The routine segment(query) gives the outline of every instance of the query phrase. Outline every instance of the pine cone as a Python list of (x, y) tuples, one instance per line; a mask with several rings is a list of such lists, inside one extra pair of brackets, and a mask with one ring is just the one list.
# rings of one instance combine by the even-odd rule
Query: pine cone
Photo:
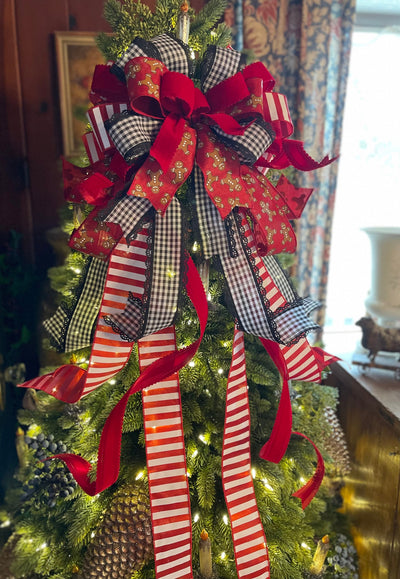
[(82, 568), (78, 574), (78, 579), (131, 579), (132, 574), (151, 558), (153, 552), (151, 520), (148, 492), (143, 485), (126, 485), (117, 490), (112, 500), (108, 511), (100, 522), (94, 537), (88, 548)]
[(333, 460), (336, 468), (341, 476), (345, 476), (351, 472), (351, 462), (344, 433), (342, 429), (335, 411), (329, 407), (325, 409), (325, 416), (330, 427), (330, 431), (325, 440), (325, 448)]

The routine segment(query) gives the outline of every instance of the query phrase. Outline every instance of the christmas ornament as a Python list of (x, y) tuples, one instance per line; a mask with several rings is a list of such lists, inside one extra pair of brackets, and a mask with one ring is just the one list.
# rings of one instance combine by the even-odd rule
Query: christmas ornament
[(151, 519), (148, 496), (142, 484), (135, 485), (125, 485), (116, 491), (112, 499), (109, 510), (105, 514), (98, 527), (94, 532), (94, 537), (88, 548), (84, 561), (77, 577), (79, 579), (131, 579), (134, 572), (152, 557), (152, 534)]
[[(211, 46), (207, 49), (200, 73), (200, 89), (193, 81), (193, 63), (185, 45), (165, 33), (147, 41), (138, 37), (112, 66), (97, 66), (90, 95), (94, 106), (88, 114), (94, 133), (84, 139), (91, 165), (86, 171), (63, 164), (69, 200), (89, 200), (96, 208), (71, 236), (70, 246), (90, 256), (86, 277), (73, 309), (60, 308), (46, 324), (47, 331), (62, 351), (90, 346), (94, 334), (88, 369), (71, 364), (24, 384), (72, 404), (115, 376), (125, 365), (137, 341), (141, 374), (109, 415), (101, 437), (96, 478), (88, 477), (92, 465), (82, 458), (62, 452), (56, 456), (67, 464), (78, 483), (88, 494), (95, 495), (114, 483), (118, 478), (123, 417), (130, 395), (142, 391), (156, 574), (157, 578), (192, 578), (190, 512), (179, 388), (178, 372), (195, 355), (203, 336), (209, 310), (200, 275), (182, 243), (184, 227), (178, 189), (188, 180), (205, 259), (218, 258), (227, 287), (236, 324), (231, 370), (229, 374), (222, 463), (223, 488), (230, 516), (238, 577), (265, 579), (270, 577), (267, 545), (256, 504), (250, 468), (249, 421), (243, 331), (258, 336), (282, 375), (282, 395), (274, 428), (260, 456), (277, 463), (285, 453), (291, 434), (290, 379), (320, 381), (321, 370), (335, 358), (309, 345), (305, 335), (317, 327), (308, 315), (318, 304), (298, 296), (272, 254), (295, 249), (296, 241), (290, 218), (299, 216), (310, 191), (294, 189), (284, 182), (280, 191), (257, 169), (293, 167), (308, 171), (332, 162), (326, 157), (319, 163), (309, 157), (301, 142), (288, 139), (293, 130), (285, 96), (272, 92), (274, 80), (261, 62), (245, 66), (245, 57), (235, 50)], [(181, 350), (176, 347), (174, 320), (183, 286), (199, 317), (200, 335), (196, 341)], [(323, 476), (323, 459), (315, 446), (318, 462), (316, 474), (296, 495), (305, 507), (316, 493)]]

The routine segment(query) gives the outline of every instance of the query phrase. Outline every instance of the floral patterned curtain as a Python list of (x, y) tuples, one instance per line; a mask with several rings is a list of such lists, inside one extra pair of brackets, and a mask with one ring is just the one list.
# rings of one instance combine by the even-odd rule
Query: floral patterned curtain
[[(295, 129), (294, 138), (304, 140), (308, 154), (319, 160), (326, 154), (335, 155), (339, 153), (352, 30), (355, 11), (355, 0), (242, 0), (233, 0), (226, 13), (226, 22), (233, 27), (235, 34), (235, 48), (249, 50), (266, 65), (276, 81), (275, 89), (287, 96)], [(325, 168), (311, 173), (296, 173), (293, 177), (295, 184), (302, 187), (313, 187), (314, 191), (297, 226), (298, 249), (295, 270), (300, 295), (308, 295), (324, 304), (329, 263), (330, 237), (338, 167), (338, 161)], [(324, 310), (320, 310), (318, 323), (323, 324)]]

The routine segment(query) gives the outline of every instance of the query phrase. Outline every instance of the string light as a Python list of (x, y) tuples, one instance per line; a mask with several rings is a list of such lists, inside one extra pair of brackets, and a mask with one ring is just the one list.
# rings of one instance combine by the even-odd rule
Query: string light
[(264, 485), (268, 490), (272, 491), (274, 490), (272, 486), (270, 484), (268, 480), (269, 479), (262, 479), (262, 481)]
[(193, 519), (194, 523), (197, 523), (200, 517), (198, 513), (195, 514)]
[(226, 557), (226, 552), (221, 552), (220, 555), (220, 557), (223, 561)]
[(229, 522), (228, 517), (225, 513), (222, 518), (223, 518), (223, 523), (224, 521), (225, 525), (228, 525)]
[(251, 471), (252, 478), (255, 479), (256, 477), (256, 469), (254, 468), (252, 468)]
[(189, 363), (189, 364), (190, 367), (194, 367), (195, 365), (195, 363), (192, 359)]
[(9, 519), (5, 520), (0, 526), (0, 528), (4, 528), (10, 526), (11, 522)]
[(192, 251), (195, 252), (197, 252), (199, 248), (199, 243), (198, 245), (197, 241), (195, 241), (192, 247)]
[(211, 301), (212, 297), (210, 292), (208, 292), (207, 295), (207, 300), (210, 301)]
[(208, 444), (209, 442), (209, 436), (202, 434), (200, 434), (198, 438), (205, 444)]
[(116, 380), (114, 379), (112, 379), (109, 381), (110, 385), (115, 385), (116, 384)]
[(139, 480), (143, 478), (144, 474), (144, 471), (139, 471), (135, 478), (135, 480)]
[(301, 543), (301, 547), (307, 550), (311, 550), (311, 548), (307, 543), (303, 542)]
[(195, 449), (192, 454), (191, 456), (194, 458), (198, 455), (198, 451), (199, 450)]
[(219, 368), (218, 370), (218, 374), (221, 374), (219, 375), (223, 374), (223, 370), (224, 372), (223, 368)]

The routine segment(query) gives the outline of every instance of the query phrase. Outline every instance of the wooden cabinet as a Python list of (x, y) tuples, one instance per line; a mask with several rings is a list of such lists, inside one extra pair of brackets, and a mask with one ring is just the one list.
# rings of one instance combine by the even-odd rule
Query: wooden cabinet
[(338, 387), (340, 394), (339, 417), (346, 436), (353, 464), (353, 469), (347, 480), (343, 491), (344, 509), (350, 519), (355, 543), (359, 555), (360, 569), (360, 579), (400, 579), (400, 516), (399, 512), (400, 486), (400, 381), (396, 380), (390, 372), (374, 369), (364, 374), (356, 367), (343, 363), (337, 363), (333, 365), (333, 372), (329, 379), (329, 383)]

